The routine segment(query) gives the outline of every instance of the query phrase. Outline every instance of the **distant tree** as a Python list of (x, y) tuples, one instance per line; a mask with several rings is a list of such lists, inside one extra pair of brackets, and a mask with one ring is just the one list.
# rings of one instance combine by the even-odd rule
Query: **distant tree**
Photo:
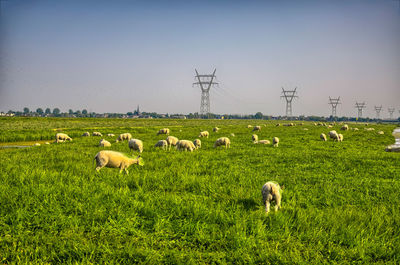
[(58, 115), (60, 114), (60, 109), (58, 108), (54, 108), (53, 111), (53, 115), (57, 116)]
[(25, 107), (23, 110), (24, 114), (28, 114), (30, 111), (28, 107)]
[(89, 112), (85, 109), (83, 109), (82, 112), (83, 115), (87, 115), (88, 113)]
[(254, 117), (257, 119), (262, 119), (263, 118), (263, 114), (261, 112), (257, 112)]
[(51, 112), (50, 108), (46, 108), (45, 110), (45, 114), (51, 114)]
[(43, 109), (41, 108), (37, 108), (36, 113), (39, 113), (37, 114), (42, 115), (43, 113)]
[(74, 113), (78, 116), (82, 115), (81, 114), (81, 111), (79, 110), (78, 110)]
[(128, 117), (129, 116), (132, 116), (133, 114), (133, 112), (127, 112)]
[(69, 109), (68, 113), (71, 115), (74, 113), (72, 109)]

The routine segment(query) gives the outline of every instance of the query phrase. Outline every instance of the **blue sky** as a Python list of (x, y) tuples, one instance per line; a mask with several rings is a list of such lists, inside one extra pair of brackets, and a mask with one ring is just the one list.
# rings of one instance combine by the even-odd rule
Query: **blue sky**
[(398, 2), (390, 0), (309, 1), (40, 1), (7, 0), (2, 2), (1, 13), (0, 111), (19, 110), (26, 106), (31, 109), (59, 107), (62, 111), (84, 109), (99, 112), (126, 112), (134, 110), (138, 103), (143, 111), (155, 111), (161, 113), (198, 113), (200, 104), (200, 89), (193, 87), (195, 67), (200, 73), (211, 73), (215, 67), (220, 87), (211, 90), (211, 111), (215, 113), (234, 113), (243, 114), (260, 112), (270, 115), (284, 115), (285, 103), (280, 97), (282, 86), (288, 89), (298, 86), (299, 96), (293, 103), (293, 115), (330, 115), (328, 97), (341, 97), (343, 104), (338, 107), (338, 116), (356, 116), (355, 101), (364, 101), (368, 104), (364, 116), (374, 117), (373, 105), (383, 105), (386, 117), (388, 107), (400, 108), (400, 11)]

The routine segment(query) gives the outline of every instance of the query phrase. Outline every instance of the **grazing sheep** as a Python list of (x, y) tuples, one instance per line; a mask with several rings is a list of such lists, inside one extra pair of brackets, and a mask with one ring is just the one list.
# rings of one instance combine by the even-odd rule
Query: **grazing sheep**
[(278, 183), (271, 181), (264, 183), (262, 189), (263, 205), (265, 205), (265, 209), (266, 213), (269, 213), (270, 209), (270, 205), (274, 200), (275, 204), (275, 211), (276, 211), (281, 208), (281, 189)]
[(107, 134), (108, 137), (114, 137), (115, 135), (111, 133)]
[(338, 134), (338, 139), (337, 140), (338, 142), (342, 142), (343, 140), (343, 135), (342, 134)]
[(193, 143), (196, 148), (196, 149), (201, 148), (201, 140), (199, 139), (195, 139), (193, 142)]
[(108, 141), (104, 139), (102, 139), (101, 141), (100, 139), (99, 146), (104, 147), (111, 147), (111, 143)]
[(326, 126), (329, 128), (330, 128), (334, 127), (331, 125)]
[(129, 141), (132, 137), (133, 136), (129, 133), (122, 133), (124, 134), (120, 134), (117, 139), (116, 142), (127, 140)]
[(36, 143), (32, 146), (40, 146), (42, 144), (38, 143)]
[(325, 134), (323, 133), (321, 133), (320, 138), (321, 140), (326, 141), (327, 141), (327, 138)]
[(71, 139), (67, 134), (61, 133), (57, 133), (56, 136), (56, 143), (67, 141), (72, 141), (72, 137)]
[(346, 131), (349, 130), (349, 126), (346, 124), (342, 126), (341, 129), (342, 130)]
[(277, 126), (277, 127), (282, 125), (279, 123), (275, 125)]
[(357, 128), (352, 128), (353, 131), (359, 131), (359, 129)]
[(284, 124), (284, 126), (290, 126), (288, 127), (292, 126), (296, 126), (295, 125), (294, 123), (287, 123), (289, 124)]
[(267, 145), (271, 143), (269, 140), (260, 140), (254, 143), (260, 144), (264, 144)]
[(219, 146), (225, 146), (225, 148), (229, 148), (230, 146), (230, 139), (226, 137), (221, 137), (216, 140), (214, 144), (214, 148), (218, 147)]
[(133, 151), (135, 150), (140, 152), (141, 154), (143, 151), (143, 142), (141, 140), (137, 139), (130, 139), (128, 145), (129, 143), (129, 148), (133, 150)]
[(91, 135), (90, 134), (89, 132), (86, 132), (82, 134), (83, 137), (87, 137)]
[(400, 146), (398, 145), (389, 145), (391, 146), (387, 146), (385, 150), (387, 152), (400, 152)]
[(213, 132), (218, 132), (220, 129), (221, 128), (215, 127), (213, 128)]
[(200, 133), (198, 137), (201, 138), (199, 137), (204, 137), (208, 138), (209, 136), (209, 132), (207, 131), (204, 131), (200, 132)]
[(99, 132), (94, 132), (93, 131), (92, 136), (100, 136), (101, 138), (102, 134)]
[(334, 130), (333, 130), (329, 132), (329, 136), (330, 138), (335, 140), (336, 139), (338, 138), (337, 134), (338, 135), (336, 131)]
[(49, 142), (45, 142), (46, 145), (50, 145), (50, 143)]
[(367, 131), (374, 131), (376, 129), (372, 128), (363, 128)]
[(254, 126), (253, 130), (251, 131), (261, 131), (261, 126)]
[(118, 168), (120, 169), (119, 173), (121, 173), (123, 169), (127, 174), (129, 173), (127, 169), (130, 165), (137, 164), (143, 167), (144, 163), (141, 157), (139, 156), (136, 158), (130, 158), (121, 153), (115, 151), (103, 150), (99, 152), (98, 152), (95, 157), (96, 163), (96, 171), (98, 172), (101, 168), (105, 167), (114, 168)]
[(154, 147), (160, 147), (164, 150), (166, 150), (168, 146), (168, 142), (165, 140), (159, 140), (155, 145)]
[(177, 137), (172, 136), (168, 136), (166, 139), (166, 140), (168, 144), (170, 150), (171, 148), (171, 146), (176, 146), (178, 142), (179, 141)]
[(272, 139), (273, 143), (273, 145), (274, 147), (278, 147), (279, 143), (279, 138), (277, 137), (273, 137), (273, 141)]
[(304, 131), (308, 131), (310, 129), (306, 128), (303, 128)]
[(248, 125), (247, 128), (252, 128), (253, 126), (252, 125)]
[(192, 152), (192, 151), (196, 149), (196, 148), (193, 142), (188, 140), (179, 140), (176, 146), (177, 150), (183, 150)]
[(258, 141), (258, 137), (255, 133), (254, 135), (253, 133), (252, 138), (253, 143), (257, 143)]
[(164, 129), (160, 129), (157, 133), (157, 135), (164, 134), (169, 135), (170, 131), (170, 129), (168, 128), (162, 128)]
[(378, 134), (383, 135), (385, 133), (382, 131), (378, 131)]

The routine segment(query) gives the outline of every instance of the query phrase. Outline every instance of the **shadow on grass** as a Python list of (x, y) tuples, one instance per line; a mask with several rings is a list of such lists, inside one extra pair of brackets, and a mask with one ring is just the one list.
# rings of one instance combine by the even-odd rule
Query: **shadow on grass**
[(247, 198), (243, 199), (239, 199), (237, 200), (237, 204), (241, 205), (247, 210), (255, 210), (259, 205), (259, 203), (255, 202), (254, 199), (250, 199)]

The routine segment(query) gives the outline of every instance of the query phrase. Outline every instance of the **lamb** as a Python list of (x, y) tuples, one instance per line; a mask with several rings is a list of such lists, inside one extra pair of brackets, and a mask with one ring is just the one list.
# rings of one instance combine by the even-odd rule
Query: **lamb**
[(115, 135), (111, 133), (107, 134), (108, 137), (114, 137)]
[(72, 141), (72, 137), (71, 139), (67, 134), (61, 133), (57, 133), (56, 136), (56, 143), (67, 141)]
[(204, 131), (200, 132), (200, 133), (198, 137), (201, 138), (199, 137), (204, 137), (208, 138), (209, 136), (209, 132), (207, 131)]
[(92, 136), (100, 136), (101, 138), (102, 134), (99, 132), (94, 132), (93, 131)]
[(183, 150), (192, 152), (192, 151), (196, 149), (196, 148), (193, 142), (188, 140), (179, 140), (176, 146), (177, 150)]
[(261, 131), (261, 126), (254, 126), (253, 130), (251, 131)]
[(382, 131), (378, 131), (378, 134), (383, 135), (385, 133)]
[(129, 141), (132, 137), (133, 136), (129, 133), (122, 133), (124, 134), (120, 134), (117, 139), (116, 142), (127, 140)]
[(257, 143), (258, 141), (258, 137), (255, 133), (254, 135), (253, 133), (252, 138), (253, 143)]
[(272, 139), (273, 143), (273, 145), (274, 147), (278, 147), (279, 143), (279, 138), (277, 137), (273, 137), (273, 141)]
[(218, 132), (220, 129), (221, 128), (215, 127), (213, 128), (213, 132)]
[(91, 135), (90, 134), (89, 132), (86, 132), (82, 134), (83, 137), (87, 137)]
[(270, 144), (270, 141), (268, 140), (260, 140), (257, 142), (255, 143), (262, 144), (266, 144), (264, 145)]
[(142, 153), (143, 149), (143, 142), (141, 140), (137, 139), (132, 139), (130, 140), (129, 140), (128, 144), (130, 149), (138, 151), (141, 153)]
[(165, 140), (159, 140), (155, 145), (154, 147), (160, 147), (164, 150), (166, 150), (168, 146), (168, 142)]
[(111, 147), (111, 143), (108, 141), (104, 139), (102, 139), (101, 141), (100, 139), (99, 146), (104, 147)]
[(342, 130), (346, 131), (349, 130), (349, 126), (346, 124), (342, 126), (341, 129)]
[(170, 150), (171, 148), (171, 146), (176, 146), (178, 142), (179, 141), (177, 137), (172, 136), (168, 136), (166, 139), (167, 143), (169, 147)]
[(363, 128), (367, 131), (374, 131), (376, 129), (372, 128)]
[(225, 146), (225, 148), (229, 148), (230, 146), (230, 139), (226, 137), (221, 137), (216, 140), (214, 144), (214, 148), (218, 147), (219, 146)]
[(127, 176), (129, 172), (128, 172), (127, 168), (135, 163), (143, 167), (144, 163), (140, 155), (136, 158), (130, 158), (121, 153), (114, 151), (107, 150), (103, 150), (99, 152), (98, 152), (95, 157), (96, 163), (96, 171), (98, 172), (101, 168), (105, 167), (114, 168), (118, 168), (120, 169), (119, 173), (121, 173), (123, 169), (126, 172)]
[(201, 140), (199, 139), (195, 139), (193, 142), (193, 143), (196, 148), (196, 149), (201, 148)]
[(327, 141), (327, 138), (325, 134), (323, 133), (321, 133), (320, 138), (321, 140), (326, 141)]
[(263, 205), (265, 205), (265, 209), (266, 213), (269, 213), (270, 209), (270, 205), (274, 200), (275, 204), (275, 211), (276, 211), (281, 208), (281, 189), (278, 183), (271, 181), (264, 183), (262, 189)]
[(162, 128), (164, 129), (160, 129), (157, 134), (157, 135), (164, 134), (169, 135), (170, 131), (170, 129), (166, 128)]

